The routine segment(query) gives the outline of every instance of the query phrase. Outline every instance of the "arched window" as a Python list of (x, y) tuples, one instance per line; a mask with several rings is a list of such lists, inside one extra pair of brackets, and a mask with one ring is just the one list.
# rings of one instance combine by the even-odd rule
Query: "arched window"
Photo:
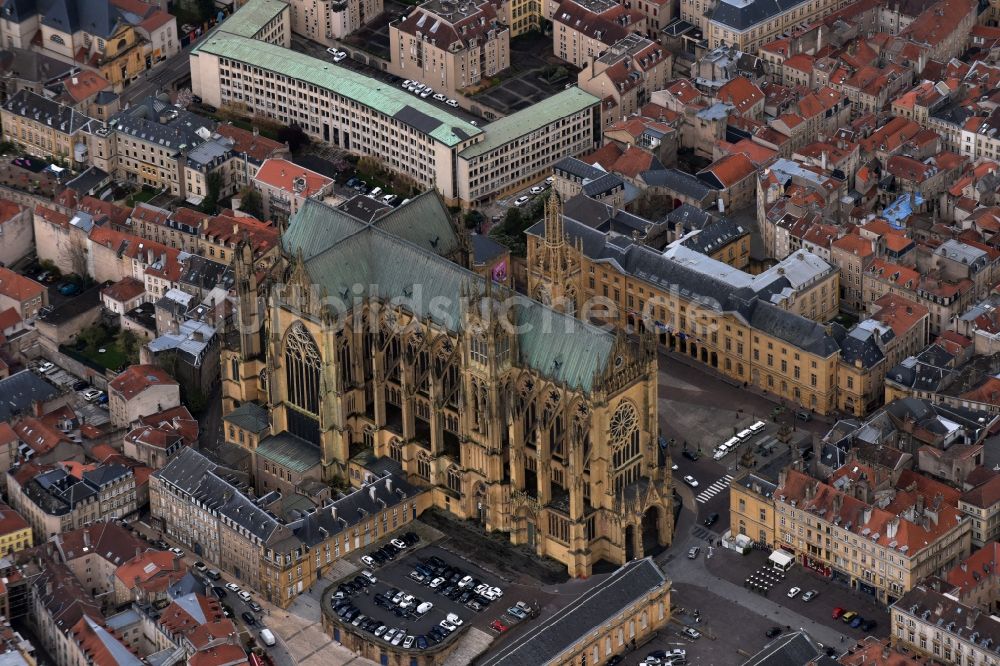
[(458, 466), (453, 465), (448, 469), (447, 482), (449, 489), (457, 493), (461, 493), (462, 489), (462, 473)]
[(417, 475), (427, 480), (430, 480), (430, 474), (431, 462), (429, 456), (425, 453), (421, 451), (418, 455), (417, 464)]
[(299, 409), (313, 415), (317, 415), (319, 410), (319, 391), (321, 359), (318, 347), (301, 322), (296, 322), (289, 329), (286, 335), (284, 359), (285, 359), (287, 390), (287, 401)]
[(390, 443), (390, 457), (395, 461), (399, 463), (403, 463), (403, 444), (402, 440), (398, 438), (394, 438)]
[(240, 372), (239, 368), (240, 366), (239, 361), (237, 358), (231, 359), (231, 380), (238, 381), (240, 377)]
[(616, 471), (639, 455), (639, 436), (638, 417), (634, 406), (628, 402), (622, 402), (612, 417), (610, 427), (610, 436), (613, 449), (613, 466)]

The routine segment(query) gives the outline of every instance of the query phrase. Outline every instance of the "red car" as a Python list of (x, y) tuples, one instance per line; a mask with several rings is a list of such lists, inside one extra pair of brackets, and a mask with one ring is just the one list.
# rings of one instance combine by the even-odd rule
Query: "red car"
[(832, 618), (834, 619), (838, 619), (844, 613), (844, 609), (840, 607), (837, 607), (833, 609), (832, 614)]
[(490, 624), (491, 629), (492, 629), (498, 633), (502, 633), (509, 628), (499, 620), (493, 620)]

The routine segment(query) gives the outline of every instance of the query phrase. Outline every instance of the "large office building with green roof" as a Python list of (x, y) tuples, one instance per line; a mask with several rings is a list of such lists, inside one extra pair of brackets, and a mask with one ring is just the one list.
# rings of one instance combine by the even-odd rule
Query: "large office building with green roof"
[(590, 151), (600, 139), (599, 99), (574, 87), (493, 123), (480, 126), (455, 113), (413, 95), (399, 87), (287, 48), (281, 39), (267, 40), (263, 36), (284, 35), (280, 22), (288, 23), (288, 14), (270, 6), (273, 0), (251, 0), (191, 52), (192, 90), (208, 104), (247, 115), (298, 124), (314, 140), (379, 160), (385, 167), (412, 178), (419, 186), (436, 189), (450, 205), (471, 206), (487, 202), (542, 179), (561, 158)]

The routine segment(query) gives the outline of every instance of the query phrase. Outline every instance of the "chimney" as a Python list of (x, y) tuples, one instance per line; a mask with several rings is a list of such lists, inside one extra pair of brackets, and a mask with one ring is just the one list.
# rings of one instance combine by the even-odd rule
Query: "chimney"
[(337, 515), (337, 508), (335, 504), (330, 507), (331, 511), (331, 519), (336, 520), (338, 516)]
[(147, 263), (151, 265), (154, 261), (154, 256), (153, 251), (151, 248), (147, 248)]
[(369, 487), (369, 494), (372, 501), (376, 500), (376, 487), (377, 486), (373, 485)]
[(88, 548), (90, 547), (90, 538), (89, 529), (84, 528), (83, 535), (84, 546)]
[(165, 251), (161, 253), (160, 258), (161, 265), (165, 267), (167, 262), (167, 256)]
[(385, 484), (387, 492), (391, 493), (392, 491), (392, 478), (390, 477), (386, 477), (385, 482)]
[(142, 552), (141, 548), (137, 546), (135, 550), (135, 557), (137, 558), (141, 556)]
[(259, 134), (259, 130), (257, 126), (253, 126), (253, 134), (254, 136), (258, 136)]

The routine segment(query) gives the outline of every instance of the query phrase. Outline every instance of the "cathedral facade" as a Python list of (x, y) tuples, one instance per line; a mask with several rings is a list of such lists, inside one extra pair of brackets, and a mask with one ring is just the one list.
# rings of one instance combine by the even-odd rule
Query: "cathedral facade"
[(362, 484), (364, 479), (350, 477), (362, 459), (403, 471), (410, 483), (432, 489), (434, 506), (493, 531), (508, 532), (511, 541), (564, 564), (572, 576), (587, 576), (600, 559), (619, 565), (669, 543), (673, 529), (670, 466), (657, 445), (657, 363), (654, 343), (645, 337), (637, 343), (496, 285), (468, 270), (467, 241), (453, 228), (448, 212), (435, 194), (427, 193), (374, 222), (361, 221), (319, 202), (309, 201), (291, 221), (282, 238), (282, 262), (268, 274), (262, 273), (244, 248), (236, 253), (237, 329), (230, 332), (223, 356), (224, 413), (252, 401), (270, 412), (270, 432), (290, 434), (316, 448), (324, 480)]

